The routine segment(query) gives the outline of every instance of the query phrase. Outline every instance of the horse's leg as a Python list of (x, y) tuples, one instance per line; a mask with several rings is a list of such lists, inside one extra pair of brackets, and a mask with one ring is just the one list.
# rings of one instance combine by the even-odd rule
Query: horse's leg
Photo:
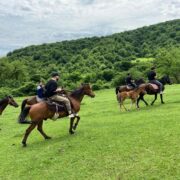
[(120, 101), (119, 105), (120, 103), (120, 110), (122, 110), (122, 103)]
[(148, 105), (148, 104), (144, 99), (144, 94), (140, 94), (138, 100), (137, 98), (137, 103), (136, 104), (139, 109), (139, 101), (142, 100), (146, 105), (147, 107)]
[(137, 100), (136, 105), (138, 109), (139, 107), (139, 101), (142, 100), (141, 95), (140, 95)]
[(122, 103), (121, 98), (117, 101), (119, 101), (120, 109), (121, 111), (122, 109)]
[(77, 127), (80, 120), (80, 118), (81, 117), (77, 116), (77, 120), (74, 126), (73, 127), (73, 128), (75, 131)]
[(146, 106), (150, 105), (145, 101), (144, 96), (143, 94), (142, 99), (142, 100), (146, 105)]
[(22, 141), (23, 146), (25, 147), (26, 146), (26, 142), (28, 137), (31, 132), (36, 126), (37, 124), (36, 123), (32, 123), (27, 129), (25, 133), (24, 137)]
[(70, 134), (74, 134), (74, 131), (71, 129), (73, 129), (73, 125), (74, 121), (75, 118), (71, 118), (70, 121), (70, 125), (69, 132)]
[(160, 93), (161, 103), (164, 104), (163, 97), (162, 93), (161, 95)]
[(134, 98), (134, 102), (136, 109), (139, 109), (137, 102), (138, 101), (138, 97), (137, 96), (135, 100)]
[(51, 139), (51, 137), (47, 136), (44, 132), (42, 127), (43, 125), (43, 121), (43, 120), (39, 122), (41, 123), (39, 123), (37, 128), (38, 130), (42, 135), (45, 139)]
[(128, 108), (129, 112), (132, 108), (134, 101), (135, 100), (131, 99), (131, 104), (129, 110)]
[(157, 92), (155, 95), (155, 99), (152, 101), (151, 105), (153, 105), (157, 98)]
[(121, 104), (123, 106), (126, 111), (127, 111), (126, 107), (125, 107), (123, 102), (124, 102), (125, 99), (122, 99)]

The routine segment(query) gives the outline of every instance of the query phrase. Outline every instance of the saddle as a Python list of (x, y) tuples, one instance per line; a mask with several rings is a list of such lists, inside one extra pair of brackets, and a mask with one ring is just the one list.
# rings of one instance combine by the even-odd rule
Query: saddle
[(152, 83), (148, 83), (154, 88), (152, 89), (159, 90), (159, 86), (155, 84)]
[(129, 90), (133, 90), (134, 88), (134, 87), (130, 85), (126, 85), (126, 88)]
[(56, 113), (64, 111), (67, 111), (67, 109), (64, 103), (55, 101), (53, 99), (53, 101), (49, 99), (48, 99), (45, 101), (48, 106), (50, 110), (56, 112)]
[(59, 117), (59, 113), (62, 112), (66, 112), (67, 115), (68, 113), (67, 109), (64, 103), (55, 101), (53, 99), (53, 101), (49, 99), (48, 99), (45, 101), (48, 106), (49, 110), (54, 112), (54, 116), (50, 119), (55, 120), (57, 120)]

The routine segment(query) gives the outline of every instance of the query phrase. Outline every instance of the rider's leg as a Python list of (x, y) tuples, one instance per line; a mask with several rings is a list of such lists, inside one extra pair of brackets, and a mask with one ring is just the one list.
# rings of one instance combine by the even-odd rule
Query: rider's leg
[(155, 80), (155, 83), (159, 86), (160, 90), (160, 94), (162, 94), (162, 90), (163, 86), (162, 83), (157, 80)]
[(57, 95), (55, 95), (51, 97), (51, 99), (56, 101), (64, 103), (67, 109), (68, 113), (70, 117), (74, 117), (73, 112), (72, 114), (71, 106), (70, 102), (68, 98)]

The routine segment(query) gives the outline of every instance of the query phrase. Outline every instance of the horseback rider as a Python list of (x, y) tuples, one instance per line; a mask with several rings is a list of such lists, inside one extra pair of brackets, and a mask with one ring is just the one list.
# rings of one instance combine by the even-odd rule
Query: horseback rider
[(46, 97), (51, 99), (52, 100), (59, 102), (64, 103), (66, 107), (70, 118), (71, 118), (75, 117), (73, 113), (72, 112), (71, 105), (69, 99), (66, 97), (64, 97), (60, 95), (58, 95), (58, 91), (59, 92), (62, 90), (58, 89), (58, 85), (57, 82), (59, 79), (59, 74), (57, 72), (53, 72), (52, 74), (52, 78), (49, 80), (45, 86), (45, 95)]
[(150, 72), (148, 73), (148, 77), (149, 83), (151, 83), (155, 84), (159, 87), (160, 91), (160, 95), (161, 94), (163, 93), (162, 88), (163, 90), (163, 84), (159, 81), (156, 79), (156, 73), (155, 69), (157, 68), (153, 67), (152, 67)]
[(136, 83), (135, 85), (133, 78), (132, 80), (132, 77), (130, 73), (128, 73), (126, 78), (125, 81), (127, 86), (129, 86), (133, 87), (133, 89), (137, 87)]

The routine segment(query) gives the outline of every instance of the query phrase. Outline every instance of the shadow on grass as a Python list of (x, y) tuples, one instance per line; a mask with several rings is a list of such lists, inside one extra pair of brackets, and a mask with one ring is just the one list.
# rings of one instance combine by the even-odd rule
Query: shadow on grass
[(51, 136), (52, 138), (51, 139), (47, 139), (47, 140), (42, 137), (41, 138), (40, 140), (39, 138), (32, 142), (33, 141), (28, 141), (29, 139), (27, 141), (27, 147), (24, 148), (21, 144), (20, 147), (21, 145), (21, 149), (34, 149), (39, 148), (37, 149), (42, 150), (48, 147), (48, 146), (52, 146), (58, 143), (63, 143), (61, 144), (68, 143), (68, 144), (76, 137), (77, 133), (78, 135), (82, 133), (77, 132), (79, 133), (76, 132), (75, 134), (71, 135), (69, 133), (65, 134), (62, 136), (58, 135), (60, 136), (53, 137)]

